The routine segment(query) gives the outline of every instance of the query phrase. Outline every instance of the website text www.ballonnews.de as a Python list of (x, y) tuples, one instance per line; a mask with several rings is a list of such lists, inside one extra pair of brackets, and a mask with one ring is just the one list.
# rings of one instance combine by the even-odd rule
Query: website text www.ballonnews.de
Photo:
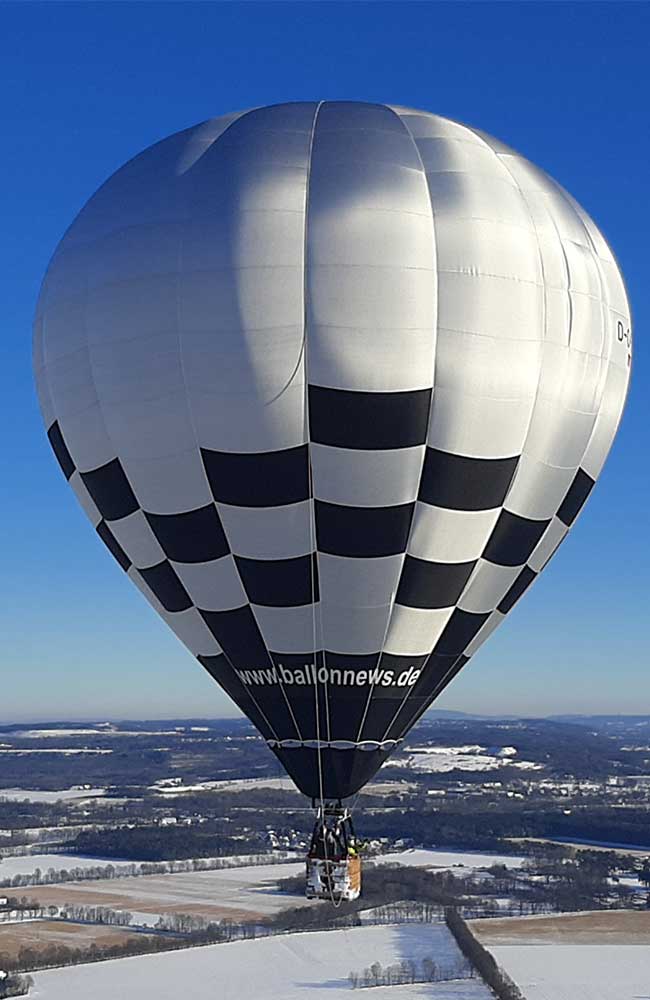
[(325, 684), (333, 686), (344, 686), (353, 687), (371, 686), (404, 688), (414, 686), (421, 674), (421, 669), (412, 666), (399, 671), (381, 668), (356, 670), (339, 667), (317, 666), (313, 664), (304, 664), (300, 667), (289, 668), (279, 663), (271, 667), (256, 669), (238, 669), (234, 671), (245, 686), (260, 686), (281, 684), (286, 685), (308, 685)]

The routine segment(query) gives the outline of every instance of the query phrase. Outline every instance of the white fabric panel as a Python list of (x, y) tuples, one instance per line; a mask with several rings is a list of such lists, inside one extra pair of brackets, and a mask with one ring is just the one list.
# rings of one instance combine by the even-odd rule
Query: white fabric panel
[(171, 563), (195, 606), (206, 611), (222, 611), (240, 608), (249, 603), (232, 555), (228, 555), (206, 563)]
[(116, 405), (102, 405), (108, 435), (120, 457), (127, 461), (163, 458), (173, 453), (187, 452), (195, 446), (194, 433), (185, 390), (180, 390), (154, 398), (123, 401)]
[(87, 344), (87, 336), (85, 316), (85, 296), (71, 296), (57, 300), (47, 309), (41, 322), (43, 343), (43, 362), (49, 363), (85, 348)]
[(323, 641), (320, 626), (320, 606), (316, 604), (296, 607), (272, 607), (251, 605), (267, 649), (275, 653), (309, 653), (323, 648)]
[(32, 361), (34, 370), (36, 377), (37, 388), (40, 380), (39, 376), (45, 364), (43, 336), (43, 330), (44, 324), (42, 307), (39, 300), (39, 305), (36, 312), (33, 325), (32, 354)]
[(572, 318), (572, 307), (569, 293), (564, 290), (551, 287), (547, 285), (545, 291), (546, 342), (552, 342), (567, 348), (568, 344)]
[(594, 355), (602, 356), (605, 352), (605, 307), (600, 298), (590, 297), (586, 295), (571, 292), (571, 337), (570, 342), (572, 349)]
[(320, 500), (351, 506), (378, 507), (402, 504), (414, 501), (417, 496), (425, 446), (395, 449), (387, 451), (347, 449), (314, 444), (310, 447), (313, 475), (313, 496)]
[(604, 386), (603, 382), (608, 360), (595, 354), (587, 354), (570, 348), (566, 349), (555, 344), (545, 344), (542, 368), (540, 373), (539, 390), (540, 398), (557, 402), (563, 409), (572, 410), (578, 413), (597, 413)]
[(437, 173), (427, 170), (427, 179), (436, 223), (448, 217), (454, 218), (461, 213), (463, 218), (490, 219), (504, 222), (529, 230), (531, 225), (530, 215), (527, 211), (520, 192), (507, 173), (497, 170), (495, 160), (495, 169), (490, 173)]
[(110, 522), (110, 529), (136, 568), (147, 568), (158, 564), (166, 558), (164, 553), (145, 517), (141, 510), (137, 510), (123, 519)]
[(49, 310), (62, 301), (85, 296), (87, 283), (87, 266), (89, 254), (88, 246), (74, 246), (73, 234), (81, 218), (88, 210), (88, 204), (67, 232), (64, 239), (55, 250), (44, 278), (36, 308), (36, 315), (43, 320)]
[(81, 413), (71, 414), (67, 419), (59, 412), (61, 430), (70, 452), (75, 457), (75, 463), (81, 472), (86, 472), (99, 467), (114, 459), (117, 454), (115, 446), (108, 435), (102, 411), (98, 402), (96, 401)]
[(232, 553), (244, 557), (262, 559), (288, 559), (308, 554), (314, 547), (311, 526), (310, 501), (270, 508), (246, 508), (221, 504), (216, 504)]
[(327, 604), (321, 599), (321, 616), (324, 648), (336, 653), (363, 654), (378, 653), (382, 648), (391, 606), (364, 607), (335, 604)]
[(541, 572), (548, 561), (567, 534), (569, 530), (558, 518), (554, 517), (538, 543), (535, 549), (528, 560), (528, 564), (533, 571), (537, 573)]
[(599, 263), (608, 262), (615, 264), (615, 258), (605, 238), (589, 215), (562, 186), (555, 182), (555, 187), (561, 190), (564, 197), (573, 208), (576, 214), (579, 218), (589, 238), (589, 242), (599, 259)]
[[(84, 484), (79, 472), (75, 471), (71, 477), (69, 483), (86, 515), (95, 527), (99, 524), (102, 519), (101, 515)], [(111, 524), (111, 529), (113, 528), (113, 524)]]
[(45, 427), (49, 428), (56, 418), (57, 413), (51, 397), (47, 373), (45, 366), (38, 367), (34, 366), (34, 374), (38, 399), (43, 421)]
[(521, 566), (513, 567), (496, 565), (481, 558), (474, 569), (466, 587), (458, 603), (458, 607), (465, 611), (476, 613), (482, 613), (494, 610), (510, 588), (521, 571)]
[(480, 146), (480, 142), (476, 137), (471, 129), (461, 123), (433, 114), (419, 111), (401, 106), (390, 105), (391, 109), (396, 112), (407, 127), (414, 139), (435, 137), (460, 140)]
[(564, 247), (549, 211), (547, 202), (541, 192), (533, 191), (527, 191), (525, 195), (526, 203), (536, 229), (538, 249), (544, 274), (544, 282), (547, 289), (551, 289), (565, 291), (567, 300), (570, 280), (567, 256)]
[(182, 356), (184, 373), (191, 395), (192, 409), (200, 445), (215, 450), (248, 451), (288, 448), (304, 442), (304, 381), (300, 366), (303, 344), (302, 268), (277, 268), (268, 267), (230, 271), (195, 273), (184, 277), (181, 292)]
[(543, 293), (541, 287), (534, 284), (485, 275), (444, 273), (439, 275), (439, 326), (447, 329), (478, 334), (488, 337), (514, 339), (522, 341), (539, 341), (543, 339)]
[[(434, 354), (431, 329), (399, 329), (379, 326), (369, 331), (359, 324), (352, 328), (344, 326), (321, 326), (319, 338), (309, 344), (309, 373), (312, 383), (332, 387), (353, 386), (368, 391), (386, 392), (425, 389), (431, 386)], [(368, 352), (372, 352), (372, 364), (368, 364)]]
[(588, 246), (588, 241), (583, 225), (569, 202), (564, 198), (558, 185), (543, 171), (519, 155), (506, 155), (500, 154), (500, 158), (522, 191), (527, 195), (530, 190), (542, 192), (562, 240), (568, 240), (583, 246)]
[(610, 254), (609, 258), (600, 258), (599, 262), (601, 271), (603, 275), (608, 299), (611, 309), (623, 315), (629, 320), (629, 307), (625, 287), (622, 276)]
[(501, 154), (516, 155), (510, 146), (486, 132), (476, 128), (472, 128), (473, 133), (483, 141), (493, 152)]
[(349, 558), (320, 553), (318, 557), (319, 584), (321, 600), (324, 604), (332, 604), (361, 607), (384, 607), (391, 603), (397, 590), (404, 557), (400, 555), (372, 558)]
[(539, 368), (542, 356), (542, 344), (535, 341), (520, 341), (506, 337), (498, 339), (470, 333), (463, 333), (441, 327), (438, 332), (436, 355), (436, 392), (440, 389), (457, 390), (479, 396), (502, 400), (528, 399), (532, 405), (539, 383)]
[[(338, 165), (333, 181), (333, 190), (328, 190), (326, 176), (310, 187), (309, 212), (309, 268), (357, 266), (361, 260), (364, 267), (432, 269), (434, 257), (430, 207), (422, 176), (412, 169), (396, 172), (394, 166), (374, 168), (375, 181), (384, 180), (384, 185), (368, 186), (367, 170), (359, 164), (352, 164), (343, 171)], [(349, 210), (342, 214), (331, 212), (330, 207), (339, 194), (342, 176), (350, 183), (347, 193), (351, 203)], [(390, 192), (389, 201), (384, 191)]]
[[(575, 411), (561, 410), (558, 402), (540, 398), (537, 403), (524, 449), (525, 454), (543, 463), (560, 467), (577, 469), (587, 446), (595, 420), (595, 413), (579, 413)], [(516, 485), (516, 475), (512, 488)]]
[[(269, 337), (269, 331), (277, 328), (295, 331), (301, 329), (302, 303), (302, 268), (297, 265), (277, 267), (270, 264), (262, 266), (243, 266), (209, 270), (205, 269), (181, 273), (178, 284), (178, 318), (184, 336), (188, 337), (187, 352), (191, 350), (193, 333), (207, 333), (214, 338), (214, 358), (224, 360), (231, 368), (241, 367), (243, 375), (252, 370), (270, 380), (282, 361), (281, 346)], [(272, 352), (269, 359), (270, 373), (264, 363), (264, 348)], [(214, 373), (217, 380), (223, 377), (218, 368)], [(291, 359), (294, 366), (298, 354), (296, 350)], [(289, 246), (284, 252), (289, 253), (298, 248)], [(280, 213), (269, 210), (266, 214), (273, 216)], [(297, 244), (297, 233), (291, 241), (285, 240)], [(299, 348), (302, 337), (296, 339)], [(204, 339), (201, 346), (208, 347)], [(249, 357), (245, 348), (252, 352)], [(283, 343), (285, 353), (288, 345)]]
[(185, 389), (177, 333), (173, 332), (131, 338), (120, 342), (119, 352), (112, 342), (90, 345), (89, 350), (93, 380), (102, 406), (108, 413), (126, 403), (136, 404), (176, 393), (184, 393)]
[(155, 276), (166, 276), (173, 285), (178, 265), (183, 228), (180, 221), (167, 222), (163, 218), (153, 223), (130, 227), (110, 234), (97, 241), (88, 262), (87, 275), (87, 288), (91, 293), (103, 286), (119, 286), (132, 281), (135, 275), (145, 279)]
[(377, 331), (428, 331), (428, 349), (423, 337), (406, 350), (401, 336), (379, 338), (383, 365), (402, 373), (392, 385), (415, 389), (432, 385), (436, 315), (435, 247), (428, 190), (417, 152), (406, 129), (389, 109), (362, 109), (361, 116), (368, 123), (374, 114), (383, 131), (373, 133), (371, 125), (356, 134), (349, 129), (356, 109), (331, 106), (316, 121), (309, 189), (306, 277), (309, 381), (313, 384), (360, 391), (377, 389), (377, 380), (369, 375), (373, 365), (359, 364), (359, 359), (373, 352)]
[(495, 610), (487, 620), (473, 639), (468, 645), (463, 654), (471, 658), (495, 630), (504, 620), (506, 616)]
[(495, 399), (466, 394), (460, 390), (442, 389), (435, 388), (433, 395), (428, 443), (431, 447), (461, 455), (482, 458), (500, 458), (511, 457), (521, 452), (527, 434), (533, 399)]
[(507, 497), (507, 509), (513, 513), (535, 520), (543, 520), (551, 517), (556, 513), (574, 478), (574, 467), (558, 468), (540, 462), (523, 453)]
[(436, 218), (435, 227), (438, 250), (438, 273), (446, 271), (477, 275), (484, 275), (508, 278), (516, 276), (518, 281), (526, 281), (542, 285), (542, 277), (539, 252), (535, 235), (531, 230), (501, 221), (470, 218), (466, 219), (446, 214)]
[(222, 650), (198, 612), (195, 608), (189, 608), (184, 611), (171, 613), (162, 609), (159, 613), (183, 644), (196, 656), (205, 656), (218, 655)]
[(45, 371), (48, 383), (50, 396), (56, 414), (62, 426), (65, 419), (69, 417), (77, 419), (77, 415), (98, 403), (97, 395), (92, 378), (89, 356), (86, 347), (55, 361), (47, 363)]
[(481, 145), (473, 142), (467, 142), (464, 136), (461, 140), (449, 137), (437, 138), (421, 137), (417, 144), (426, 172), (458, 172), (485, 173), (490, 174), (495, 173), (493, 154)]
[(305, 391), (302, 372), (300, 370), (285, 387), (279, 387), (276, 397), (270, 397), (267, 409), (250, 407), (250, 396), (240, 393), (223, 393), (219, 395), (203, 392), (190, 384), (192, 413), (197, 439), (201, 447), (218, 451), (247, 452), (271, 451), (292, 448), (304, 443), (307, 439), (304, 402)]
[[(182, 264), (185, 274), (195, 274), (225, 268), (280, 267), (302, 267), (302, 248), (304, 237), (304, 210), (298, 211), (275, 211), (243, 210), (236, 215), (214, 214), (193, 218), (183, 229)], [(212, 317), (213, 322), (222, 318), (217, 315)], [(304, 197), (304, 182), (302, 188)]]
[(169, 453), (161, 457), (153, 458), (121, 456), (122, 465), (134, 493), (141, 507), (149, 513), (166, 514), (182, 513), (205, 506), (213, 500), (198, 451), (194, 449), (174, 453), (172, 440)]
[(548, 344), (545, 347), (538, 398), (524, 449), (526, 454), (550, 465), (577, 468), (587, 445), (601, 400), (608, 363), (603, 359)]
[(592, 249), (575, 243), (567, 239), (563, 244), (568, 266), (571, 291), (601, 299), (601, 285), (598, 268)]
[(584, 228), (577, 214), (569, 202), (563, 195), (560, 188), (552, 182), (543, 190), (552, 215), (563, 243), (570, 242), (589, 248), (589, 240)]
[(594, 479), (599, 475), (609, 451), (619, 423), (626, 397), (629, 375), (627, 371), (611, 363), (608, 368), (606, 381), (600, 408), (591, 436), (581, 463), (582, 468)]
[(88, 202), (66, 234), (65, 241), (67, 249), (83, 253), (91, 242), (105, 238), (109, 234), (128, 227), (184, 220), (185, 208), (179, 196), (179, 185), (176, 166), (185, 151), (193, 129), (188, 129), (170, 136), (145, 150), (118, 170), (109, 180)]
[(384, 647), (386, 653), (411, 656), (430, 654), (453, 612), (453, 608), (439, 609), (417, 609), (395, 604), (393, 609)]
[[(362, 274), (356, 267), (346, 264), (338, 268), (333, 266), (316, 269), (309, 268), (309, 326), (310, 343), (326, 336), (329, 328), (344, 327), (357, 333), (349, 337), (349, 350), (353, 353), (364, 347), (368, 349), (374, 329), (427, 329), (433, 332), (435, 301), (435, 273), (431, 266), (408, 270), (359, 264)], [(367, 386), (344, 384), (342, 378), (340, 383), (331, 387), (364, 390)], [(318, 368), (312, 372), (310, 358), (310, 376), (315, 384), (320, 384)], [(410, 364), (410, 360), (401, 355), (401, 364)], [(358, 338), (365, 335), (365, 339), (359, 344)], [(326, 351), (326, 343), (319, 350)], [(345, 356), (340, 363), (345, 366)], [(310, 234), (310, 246), (313, 238)]]
[(242, 116), (246, 112), (233, 112), (217, 118), (210, 119), (200, 125), (196, 126), (188, 131), (187, 141), (177, 161), (175, 169), (177, 174), (181, 175), (191, 170), (210, 149), (214, 143), (232, 123)]
[(418, 502), (415, 508), (408, 548), (409, 554), (433, 562), (467, 562), (478, 558), (483, 551), (500, 513), (501, 508), (482, 511), (462, 511), (440, 508), (424, 503)]
[[(305, 442), (302, 365), (304, 304), (303, 293), (304, 212), (311, 123), (314, 107), (296, 105), (294, 110), (263, 109), (237, 121), (225, 135), (216, 164), (210, 152), (197, 165), (192, 187), (194, 223), (190, 231), (189, 257), (179, 281), (179, 318), (183, 367), (190, 390), (192, 412), (200, 446), (219, 450), (252, 452), (292, 447)], [(196, 237), (206, 238), (205, 226), (214, 233), (215, 243), (224, 247), (224, 259), (198, 257)], [(229, 197), (215, 202), (215, 178), (222, 183)]]
[(88, 344), (109, 345), (136, 338), (173, 333), (177, 330), (178, 315), (177, 302), (177, 282), (172, 275), (148, 275), (139, 270), (128, 280), (95, 288), (87, 294), (85, 317)]

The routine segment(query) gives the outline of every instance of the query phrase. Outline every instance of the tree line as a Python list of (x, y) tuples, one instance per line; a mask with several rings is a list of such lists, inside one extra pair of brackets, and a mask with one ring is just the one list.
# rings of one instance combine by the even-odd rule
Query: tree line
[(477, 970), (482, 979), (492, 990), (498, 1000), (526, 1000), (519, 988), (510, 978), (504, 970), (499, 967), (491, 953), (484, 948), (471, 931), (465, 921), (455, 908), (448, 908), (445, 917), (447, 926), (454, 937), (461, 951), (473, 968)]
[(352, 989), (423, 983), (447, 982), (475, 978), (475, 971), (467, 959), (463, 959), (445, 967), (440, 966), (432, 957), (426, 957), (417, 962), (412, 959), (405, 959), (391, 965), (383, 966), (377, 960), (361, 972), (351, 971), (348, 978)]
[(32, 977), (27, 975), (9, 973), (4, 970), (0, 970), (0, 1000), (5, 1000), (8, 998), (27, 995), (33, 983)]
[(212, 857), (154, 862), (130, 862), (118, 866), (111, 864), (58, 869), (51, 867), (44, 871), (37, 867), (32, 873), (16, 874), (0, 880), (0, 888), (12, 888), (55, 884), (65, 882), (91, 881), (126, 877), (220, 870), (225, 868), (280, 864), (295, 860), (295, 856), (286, 852), (276, 852), (272, 854), (231, 855), (223, 857)]

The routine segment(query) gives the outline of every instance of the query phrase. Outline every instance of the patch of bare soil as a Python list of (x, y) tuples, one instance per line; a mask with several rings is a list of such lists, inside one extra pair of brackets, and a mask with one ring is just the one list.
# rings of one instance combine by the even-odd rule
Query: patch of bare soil
[[(187, 904), (179, 903), (172, 905), (161, 905), (156, 908), (156, 912), (163, 914), (181, 913), (187, 915), (200, 916), (213, 921), (226, 919), (237, 921), (250, 921), (264, 918), (264, 914), (245, 909), (237, 909), (232, 907), (206, 904)], [(151, 902), (147, 905), (151, 908)], [(133, 909), (137, 908), (133, 904)]]
[(549, 944), (576, 945), (620, 944), (625, 945), (650, 945), (650, 911), (610, 910), (548, 916), (485, 919), (469, 921), (472, 930), (484, 945)]
[(129, 890), (121, 891), (109, 891), (110, 882), (71, 883), (67, 885), (35, 887), (33, 895), (41, 906), (56, 906), (75, 905), (104, 906), (117, 910), (135, 911), (152, 914), (167, 914), (178, 913), (199, 916), (215, 921), (223, 919), (240, 920), (252, 920), (261, 918), (263, 914), (254, 910), (239, 906), (230, 906), (221, 902), (211, 903), (207, 901), (195, 902), (185, 901), (182, 897), (172, 903), (163, 896), (159, 900), (154, 894), (144, 891), (145, 886), (138, 878), (128, 880), (113, 880), (121, 884), (118, 888), (127, 885)]
[(65, 921), (47, 920), (37, 920), (0, 925), (0, 965), (3, 957), (16, 957), (21, 948), (30, 948), (37, 952), (44, 950), (52, 944), (63, 945), (72, 949), (85, 949), (93, 943), (108, 945), (122, 944), (135, 938), (149, 935), (136, 934), (119, 927), (100, 925), (77, 924)]

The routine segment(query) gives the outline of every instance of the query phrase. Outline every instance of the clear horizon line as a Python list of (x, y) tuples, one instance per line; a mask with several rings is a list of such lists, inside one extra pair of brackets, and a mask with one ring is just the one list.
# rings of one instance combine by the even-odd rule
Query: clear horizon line
[[(213, 722), (246, 720), (255, 729), (253, 725), (244, 714), (226, 715), (190, 715), (138, 716), (132, 715), (116, 716), (112, 715), (63, 717), (57, 719), (50, 716), (6, 719), (0, 720), (0, 729), (9, 726), (61, 725), (66, 724), (76, 725), (91, 724), (98, 725), (103, 723), (116, 724), (128, 722)], [(486, 719), (503, 720), (514, 719), (540, 721), (567, 718), (602, 718), (643, 719), (650, 718), (650, 713), (610, 712), (553, 712), (542, 715), (509, 712), (499, 713), (486, 713), (449, 709), (431, 709), (430, 714), (444, 716), (458, 716), (477, 719)], [(427, 718), (428, 712), (422, 716)]]

